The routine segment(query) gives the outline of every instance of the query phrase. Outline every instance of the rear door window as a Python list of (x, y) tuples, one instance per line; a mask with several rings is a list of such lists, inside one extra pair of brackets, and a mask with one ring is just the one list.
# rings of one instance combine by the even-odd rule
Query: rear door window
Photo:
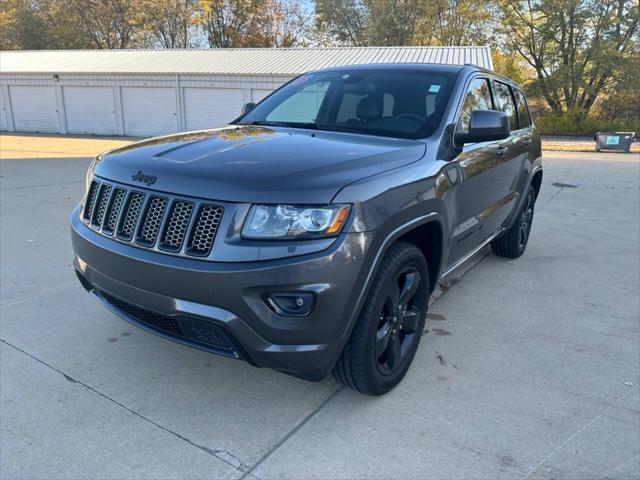
[(524, 94), (519, 89), (513, 89), (516, 99), (518, 113), (520, 128), (528, 128), (531, 124), (531, 119), (530, 114), (525, 98)]
[(468, 132), (469, 130), (471, 115), (473, 111), (480, 110), (492, 110), (493, 106), (488, 78), (475, 78), (470, 84), (467, 91), (459, 119), (456, 127), (456, 131)]
[(497, 98), (498, 108), (502, 112), (506, 113), (509, 119), (510, 129), (513, 131), (518, 129), (518, 122), (516, 106), (511, 92), (511, 88), (506, 84), (498, 81), (494, 82), (495, 88), (495, 93)]

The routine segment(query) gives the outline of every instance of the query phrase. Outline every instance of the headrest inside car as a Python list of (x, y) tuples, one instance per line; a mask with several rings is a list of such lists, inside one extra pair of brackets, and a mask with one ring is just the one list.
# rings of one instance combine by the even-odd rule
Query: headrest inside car
[(358, 104), (356, 110), (356, 116), (362, 121), (368, 121), (380, 118), (382, 116), (383, 106), (383, 102), (381, 97), (377, 96), (376, 97), (368, 96), (361, 99)]

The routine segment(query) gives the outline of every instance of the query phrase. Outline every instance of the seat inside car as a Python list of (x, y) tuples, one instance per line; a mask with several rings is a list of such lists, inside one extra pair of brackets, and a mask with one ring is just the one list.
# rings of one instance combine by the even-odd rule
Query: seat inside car
[[(356, 116), (362, 125), (374, 122), (382, 117), (383, 107), (383, 100), (381, 96), (377, 95), (368, 95), (359, 100), (356, 109)], [(353, 119), (348, 121), (348, 122), (352, 122)]]

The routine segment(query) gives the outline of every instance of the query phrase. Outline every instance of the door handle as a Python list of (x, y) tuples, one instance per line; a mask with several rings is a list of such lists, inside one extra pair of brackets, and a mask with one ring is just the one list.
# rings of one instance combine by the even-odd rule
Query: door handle
[(500, 147), (496, 150), (496, 154), (499, 158), (500, 157), (504, 156), (508, 149), (507, 147)]

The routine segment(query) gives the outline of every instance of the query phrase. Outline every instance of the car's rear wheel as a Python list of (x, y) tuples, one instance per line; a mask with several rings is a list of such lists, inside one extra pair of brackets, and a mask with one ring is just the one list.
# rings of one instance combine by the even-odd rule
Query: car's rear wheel
[(392, 246), (386, 254), (371, 286), (357, 322), (339, 360), (334, 368), (334, 376), (338, 381), (358, 391), (371, 395), (380, 395), (389, 391), (397, 385), (405, 375), (414, 357), (420, 341), (424, 327), (428, 303), (429, 281), (427, 263), (421, 251), (413, 245), (405, 242), (398, 242)]
[(520, 212), (514, 224), (505, 232), (499, 237), (492, 241), (491, 246), (493, 253), (499, 256), (509, 258), (519, 258), (524, 252), (527, 245), (532, 225), (536, 196), (534, 189), (529, 186)]

